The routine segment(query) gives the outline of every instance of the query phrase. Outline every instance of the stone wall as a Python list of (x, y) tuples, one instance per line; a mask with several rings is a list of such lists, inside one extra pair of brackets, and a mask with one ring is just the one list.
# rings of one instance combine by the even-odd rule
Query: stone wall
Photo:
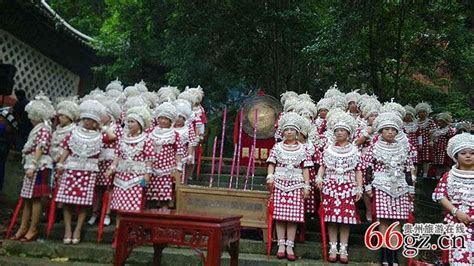
[(80, 77), (36, 50), (27, 44), (21, 41), (6, 31), (0, 29), (0, 62), (4, 64), (12, 64), (18, 69), (14, 77), (15, 84), (13, 89), (24, 89), (30, 99), (42, 91), (53, 100), (61, 96), (69, 96), (76, 95), (79, 87)]

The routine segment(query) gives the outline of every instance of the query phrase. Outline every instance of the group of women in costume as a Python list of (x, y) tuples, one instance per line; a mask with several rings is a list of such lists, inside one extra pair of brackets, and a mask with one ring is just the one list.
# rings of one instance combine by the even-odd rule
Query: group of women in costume
[[(20, 226), (11, 239), (26, 241), (33, 241), (38, 235), (38, 225), (42, 211), (42, 198), (49, 197), (53, 187), (58, 191), (53, 199), (63, 211), (65, 228), (64, 237), (64, 244), (78, 244), (81, 239), (81, 229), (87, 217), (89, 207), (94, 208), (88, 223), (94, 224), (98, 217), (99, 204), (105, 191), (111, 192), (111, 200), (103, 224), (110, 224), (109, 211), (140, 211), (146, 208), (168, 208), (173, 204), (175, 183), (184, 181), (193, 170), (195, 149), (204, 134), (205, 114), (201, 104), (204, 94), (202, 87), (186, 88), (182, 93), (175, 87), (162, 87), (156, 92), (149, 92), (144, 81), (124, 89), (120, 81), (111, 81), (104, 91), (96, 89), (81, 99), (60, 99), (55, 107), (45, 95), (38, 95), (25, 108), (34, 127), (23, 150), (25, 175), (21, 192), (24, 203)], [(75, 211), (77, 215), (76, 227), (72, 228), (72, 218)], [(121, 217), (117, 217), (117, 227)]]
[[(268, 173), (266, 181), (271, 193), (270, 199), (274, 207), (271, 214), (275, 223), (278, 244), (277, 257), (281, 259), (296, 260), (294, 249), (298, 227), (305, 223), (306, 213), (313, 214), (317, 211), (318, 198), (329, 235), (329, 262), (348, 263), (350, 226), (361, 222), (356, 203), (362, 199), (366, 207), (366, 221), (380, 221), (378, 230), (383, 234), (394, 221), (406, 222), (412, 211), (417, 177), (428, 177), (431, 163), (436, 167), (434, 176), (441, 179), (432, 197), (448, 211), (445, 222), (466, 224), (470, 235), (467, 248), (450, 250), (450, 262), (460, 265), (473, 265), (474, 177), (474, 138), (468, 133), (457, 132), (451, 127), (452, 117), (447, 113), (438, 114), (435, 120), (430, 119), (431, 107), (423, 101), (414, 107), (401, 105), (395, 102), (380, 103), (375, 96), (353, 92), (344, 94), (334, 84), (316, 104), (308, 94), (298, 94), (290, 91), (280, 95), (284, 111), (277, 120), (275, 138), (276, 142), (268, 157)], [(104, 91), (96, 89), (81, 99), (62, 100), (54, 107), (46, 96), (39, 95), (25, 108), (34, 127), (23, 150), (25, 175), (21, 195), (25, 200), (20, 226), (12, 239), (30, 241), (36, 238), (42, 207), (41, 198), (49, 196), (51, 187), (48, 181), (52, 178), (58, 190), (55, 200), (64, 211), (64, 244), (76, 244), (80, 242), (82, 226), (86, 219), (88, 206), (94, 208), (88, 223), (94, 224), (98, 217), (100, 198), (108, 190), (112, 197), (104, 224), (110, 224), (109, 211), (140, 211), (146, 208), (169, 208), (174, 200), (174, 184), (185, 180), (193, 170), (195, 149), (204, 134), (205, 112), (200, 104), (204, 95), (202, 87), (186, 88), (182, 93), (175, 87), (165, 87), (150, 93), (143, 82), (124, 88), (119, 80), (110, 83)], [(397, 251), (381, 248), (381, 261), (383, 265), (398, 264)], [(72, 219), (75, 210), (78, 214), (76, 227), (72, 229)]]
[[(329, 238), (328, 261), (333, 262), (349, 263), (348, 248), (350, 225), (362, 222), (355, 203), (362, 199), (366, 206), (366, 220), (380, 222), (378, 229), (383, 235), (393, 222), (406, 222), (413, 211), (416, 179), (427, 176), (430, 162), (439, 168), (437, 174), (445, 172), (449, 166), (454, 167), (442, 178), (434, 194), (434, 199), (451, 212), (446, 221), (466, 223), (470, 231), (470, 245), (465, 249), (451, 252), (450, 261), (472, 266), (474, 248), (472, 234), (473, 225), (474, 157), (474, 137), (461, 131), (459, 136), (451, 125), (451, 117), (447, 112), (436, 115), (436, 123), (427, 116), (432, 112), (428, 103), (418, 103), (415, 108), (392, 102), (380, 103), (375, 96), (353, 92), (345, 94), (338, 90), (336, 84), (325, 93), (324, 97), (315, 104), (308, 94), (299, 94), (291, 91), (281, 94), (281, 101), (285, 111), (279, 117), (275, 136), (276, 142), (267, 161), (268, 165), (267, 183), (271, 192), (272, 215), (275, 222), (278, 241), (277, 258), (295, 261), (294, 244), (298, 226), (304, 227), (305, 212), (314, 213), (317, 208), (315, 199), (321, 198), (320, 203)], [(397, 250), (388, 249), (384, 244), (381, 249), (381, 265), (399, 265)], [(453, 166), (451, 159), (457, 163)], [(395, 230), (401, 230), (399, 225)]]

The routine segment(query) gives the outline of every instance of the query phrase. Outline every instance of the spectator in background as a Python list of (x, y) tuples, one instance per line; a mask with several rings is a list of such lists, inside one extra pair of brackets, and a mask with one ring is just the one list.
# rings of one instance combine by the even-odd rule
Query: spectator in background
[(25, 110), (25, 108), (29, 101), (26, 97), (26, 94), (24, 90), (15, 90), (15, 94), (17, 99), (17, 101), (13, 108), (13, 114), (18, 124), (18, 134), (16, 140), (16, 150), (21, 151), (25, 143), (32, 128), (32, 125)]
[(0, 108), (0, 193), (3, 189), (4, 180), (5, 174), (5, 164), (8, 157), (9, 151), (12, 147), (13, 139), (14, 141), (14, 136), (17, 130), (17, 124), (11, 112), (10, 108), (6, 107), (4, 108)]

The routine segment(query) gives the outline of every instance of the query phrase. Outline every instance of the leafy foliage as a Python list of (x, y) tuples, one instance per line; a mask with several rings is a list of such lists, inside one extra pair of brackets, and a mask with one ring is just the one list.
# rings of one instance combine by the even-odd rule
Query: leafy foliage
[(152, 89), (168, 83), (181, 86), (201, 84), (205, 89), (210, 106), (227, 100), (229, 91), (239, 90), (248, 91), (260, 88), (275, 96), (286, 90), (307, 91), (317, 98), (336, 81), (344, 91), (357, 89), (378, 95), (383, 102), (393, 97), (405, 104), (424, 100), (432, 103), (436, 111), (450, 111), (457, 117), (474, 118), (472, 89), (474, 82), (474, 35), (472, 30), (473, 10), (471, 1), (308, 1), (248, 1), (116, 0), (104, 0), (86, 4), (82, 1), (54, 0), (52, 6), (73, 25), (96, 38), (96, 46), (101, 54), (116, 59), (112, 64), (96, 67), (96, 85), (104, 86), (107, 81), (118, 76), (128, 84), (144, 78)]

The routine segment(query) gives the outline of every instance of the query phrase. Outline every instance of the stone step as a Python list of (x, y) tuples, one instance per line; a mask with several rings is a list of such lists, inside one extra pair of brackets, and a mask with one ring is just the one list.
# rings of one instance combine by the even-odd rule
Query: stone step
[[(322, 257), (322, 250), (321, 237), (319, 233), (307, 233), (307, 240), (303, 243), (296, 243), (296, 253), (303, 258), (320, 260)], [(370, 261), (373, 255), (371, 251), (366, 248), (363, 243), (363, 236), (358, 234), (351, 234), (349, 243), (351, 243), (350, 250), (353, 254), (357, 254), (357, 257), (353, 257), (353, 261)], [(251, 240), (242, 238), (240, 245), (240, 254), (247, 254), (266, 255), (266, 244), (261, 240)], [(97, 226), (85, 226), (81, 238), (84, 244), (92, 244), (96, 242), (97, 238)], [(63, 238), (64, 228), (63, 224), (56, 224), (54, 227), (49, 240), (40, 239), (39, 242), (51, 243), (61, 243)], [(111, 247), (113, 232), (113, 226), (105, 227), (102, 244), (100, 246), (104, 245), (110, 247)], [(242, 236), (253, 234), (253, 232), (243, 231)], [(272, 252), (275, 253), (277, 248), (275, 242), (272, 246)], [(40, 229), (44, 233), (44, 225)]]
[(89, 266), (87, 265), (96, 266), (110, 266), (110, 263), (103, 263), (83, 262), (73, 261), (69, 260), (65, 261), (65, 258), (44, 258), (26, 257), (21, 254), (18, 256), (4, 256), (0, 255), (0, 265), (5, 266), (37, 266), (54, 265), (77, 266)]
[[(249, 251), (260, 251), (259, 246), (264, 245), (262, 238), (262, 232), (258, 229), (247, 229), (242, 230), (242, 237), (241, 242), (250, 247)], [(314, 221), (308, 221), (306, 230), (305, 239), (310, 245), (312, 242), (321, 243), (322, 240), (318, 221), (312, 220)], [(351, 232), (349, 240), (349, 243), (355, 245), (364, 246), (364, 235), (366, 228), (370, 225), (366, 224), (360, 224), (351, 226)], [(96, 225), (91, 226), (86, 223), (83, 228), (81, 239), (87, 242), (96, 242), (97, 236), (98, 226)], [(64, 225), (61, 223), (56, 223), (53, 227), (50, 237), (51, 240), (56, 240), (60, 241), (63, 239), (64, 229)], [(113, 223), (109, 226), (104, 227), (103, 239), (102, 243), (110, 243), (112, 242), (114, 227)], [(41, 237), (45, 236), (44, 232), (46, 231), (46, 224), (41, 224), (39, 229), (41, 233)], [(245, 245), (241, 244), (241, 249)], [(263, 255), (266, 252), (262, 251)]]
[[(91, 243), (81, 243), (78, 245), (65, 245), (56, 241), (39, 241), (26, 243), (22, 243), (17, 241), (5, 241), (2, 248), (10, 255), (17, 256), (20, 262), (25, 256), (29, 258), (23, 261), (31, 261), (33, 264), (24, 263), (19, 265), (51, 265), (49, 264), (36, 264), (37, 261), (49, 262), (51, 258), (68, 258), (71, 263), (88, 263), (91, 265), (109, 264), (113, 262), (114, 250), (108, 245), (104, 244), (98, 245)], [(287, 265), (328, 265), (319, 259), (313, 259), (303, 258), (291, 263), (285, 260), (277, 260), (274, 255), (269, 258), (265, 255), (248, 254), (242, 253), (239, 256), (239, 265), (248, 266), (271, 266), (276, 265), (280, 266)], [(161, 265), (202, 265), (199, 258), (193, 250), (189, 249), (164, 248)], [(153, 247), (139, 247), (134, 249), (127, 261), (127, 265), (150, 265), (152, 260), (153, 252)], [(229, 265), (229, 255), (224, 253), (221, 261), (222, 265)], [(352, 263), (350, 264), (371, 265), (372, 256), (369, 261), (361, 263)], [(0, 261), (3, 259), (7, 260), (13, 257), (0, 256)], [(71, 265), (88, 265), (86, 264), (68, 264)], [(40, 259), (33, 259), (30, 257), (35, 257)], [(302, 251), (296, 250), (297, 254)]]

